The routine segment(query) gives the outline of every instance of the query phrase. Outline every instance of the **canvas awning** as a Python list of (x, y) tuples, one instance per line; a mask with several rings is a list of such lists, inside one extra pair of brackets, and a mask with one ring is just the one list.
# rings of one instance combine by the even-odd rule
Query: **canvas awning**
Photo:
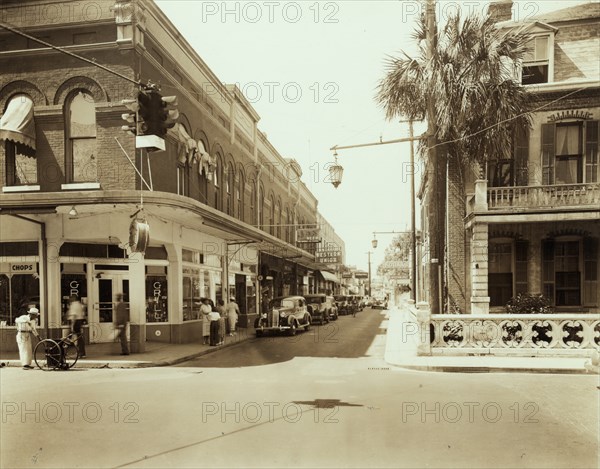
[(336, 283), (340, 283), (340, 281), (337, 277), (336, 275), (326, 271), (320, 270), (319, 272), (323, 278), (327, 281), (335, 282)]
[(176, 122), (175, 126), (168, 130), (168, 133), (176, 139), (178, 147), (177, 153), (178, 157), (177, 161), (179, 165), (192, 164), (193, 160), (196, 155), (197, 149), (197, 143), (189, 135), (182, 124)]
[(216, 169), (216, 158), (212, 157), (206, 150), (204, 144), (202, 140), (198, 140), (197, 145), (197, 151), (199, 155), (200, 161), (199, 168), (199, 172), (204, 171), (205, 175), (207, 175), (212, 172)]
[(10, 140), (21, 146), (18, 151), (28, 156), (34, 156), (36, 145), (34, 116), (33, 115), (33, 101), (27, 95), (17, 95), (11, 99), (4, 113), (0, 119), (0, 140)]

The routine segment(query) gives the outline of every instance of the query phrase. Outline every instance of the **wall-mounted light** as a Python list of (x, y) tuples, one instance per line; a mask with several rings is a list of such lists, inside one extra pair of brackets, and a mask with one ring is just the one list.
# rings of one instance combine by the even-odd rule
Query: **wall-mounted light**
[(70, 212), (69, 210), (69, 215), (71, 218), (75, 218), (78, 217), (78, 213), (75, 207), (76, 206), (72, 206)]
[(378, 240), (374, 237), (374, 239), (372, 241), (372, 246), (373, 248), (377, 248), (378, 244)]

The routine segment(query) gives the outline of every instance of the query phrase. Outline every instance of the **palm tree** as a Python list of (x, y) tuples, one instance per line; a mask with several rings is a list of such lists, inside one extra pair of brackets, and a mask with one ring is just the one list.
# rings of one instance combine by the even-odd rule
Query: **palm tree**
[[(514, 128), (530, 128), (530, 98), (515, 78), (517, 65), (527, 50), (528, 36), (521, 31), (497, 29), (493, 19), (472, 14), (463, 20), (458, 12), (450, 17), (444, 27), (439, 31), (431, 14), (420, 18), (413, 34), (419, 48), (418, 55), (412, 57), (403, 52), (401, 57), (389, 57), (386, 62), (387, 72), (379, 84), (376, 100), (384, 109), (388, 119), (400, 117), (416, 120), (428, 119), (429, 135), (426, 145), (420, 144), (420, 151), (428, 150), (428, 218), (430, 238), (430, 258), (437, 258), (440, 266), (444, 265), (446, 198), (445, 186), (447, 165), (462, 171), (476, 163), (482, 164), (492, 157), (511, 156)], [(437, 293), (440, 285), (445, 286), (443, 270), (439, 284), (437, 267), (431, 263), (429, 281), (431, 310), (435, 313), (442, 312)], [(428, 0), (428, 7), (433, 6), (434, 0)]]

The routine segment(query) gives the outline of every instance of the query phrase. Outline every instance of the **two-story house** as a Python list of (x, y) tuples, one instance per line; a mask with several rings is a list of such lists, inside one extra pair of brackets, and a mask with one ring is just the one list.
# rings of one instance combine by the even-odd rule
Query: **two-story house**
[(448, 302), (460, 312), (483, 313), (501, 311), (508, 301), (520, 292), (541, 293), (548, 297), (557, 312), (600, 312), (600, 169), (598, 161), (598, 143), (600, 112), (600, 4), (596, 2), (573, 6), (518, 22), (511, 21), (511, 1), (502, 1), (494, 5), (499, 28), (519, 28), (531, 36), (530, 50), (521, 66), (521, 81), (535, 101), (531, 129), (517, 129), (512, 158), (489, 161), (480, 174), (464, 184), (467, 195), (465, 217), (464, 200), (454, 198), (450, 183), (448, 203)]

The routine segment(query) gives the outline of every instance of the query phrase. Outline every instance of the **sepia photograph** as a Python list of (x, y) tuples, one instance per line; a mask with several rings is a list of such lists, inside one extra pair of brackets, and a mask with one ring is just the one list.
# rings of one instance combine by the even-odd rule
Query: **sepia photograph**
[(600, 469), (600, 0), (0, 0), (0, 469), (143, 468), (215, 468)]

